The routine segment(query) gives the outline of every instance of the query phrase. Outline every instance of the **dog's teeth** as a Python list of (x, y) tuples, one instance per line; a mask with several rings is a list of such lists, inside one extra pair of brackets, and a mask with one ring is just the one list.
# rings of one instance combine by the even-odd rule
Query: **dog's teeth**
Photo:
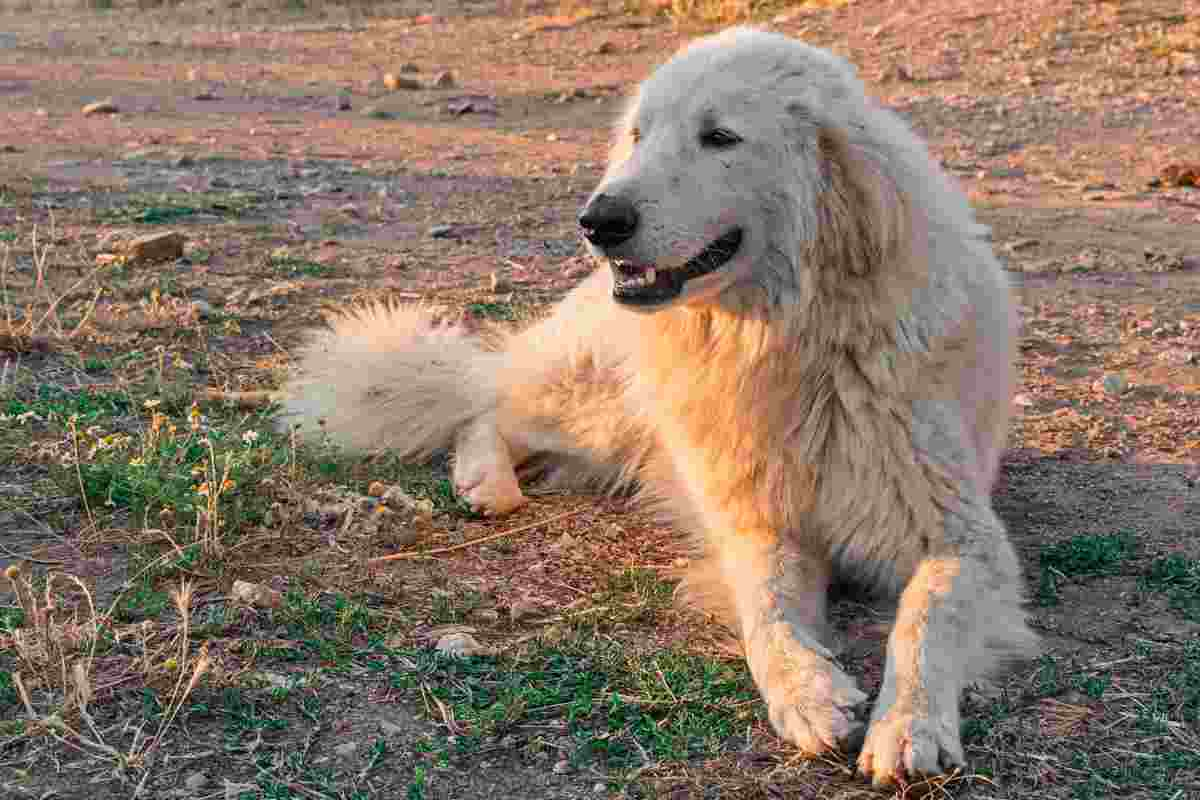
[(647, 285), (653, 284), (656, 279), (656, 273), (655, 269), (651, 268), (646, 270), (643, 277), (643, 282)]

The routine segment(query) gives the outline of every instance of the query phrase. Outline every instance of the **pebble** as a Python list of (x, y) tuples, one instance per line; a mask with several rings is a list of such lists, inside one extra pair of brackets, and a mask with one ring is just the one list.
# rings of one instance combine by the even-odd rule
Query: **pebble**
[(112, 99), (106, 99), (85, 105), (82, 109), (82, 115), (89, 116), (103, 114), (114, 114), (119, 113), (119, 109)]
[(453, 632), (442, 636), (435, 645), (436, 649), (443, 654), (455, 657), (465, 657), (488, 654), (490, 650), (477, 641), (473, 636), (464, 632)]
[(339, 111), (347, 111), (352, 109), (352, 102), (350, 97), (345, 94), (339, 94), (336, 98), (336, 109)]
[(444, 71), (437, 74), (434, 78), (432, 84), (434, 88), (444, 89), (456, 87), (456, 82), (453, 74), (449, 71)]
[(528, 618), (539, 616), (542, 612), (541, 607), (523, 599), (517, 599), (512, 602), (509, 609), (510, 620), (515, 623)]
[(201, 790), (209, 783), (209, 779), (206, 773), (199, 771), (190, 774), (184, 781), (184, 786), (189, 790), (193, 792)]
[(420, 82), (415, 79), (405, 77), (392, 73), (386, 73), (382, 80), (385, 87), (390, 91), (407, 90), (417, 90), (422, 88)]
[(1127, 391), (1129, 387), (1127, 379), (1122, 375), (1113, 373), (1105, 376), (1101, 382), (1101, 388), (1107, 394), (1114, 396), (1123, 394)]
[(166, 232), (164, 233), (148, 234), (134, 239), (128, 246), (127, 255), (131, 261), (157, 261), (174, 260), (183, 256), (184, 245), (186, 240), (182, 234), (177, 232)]
[(436, 225), (429, 229), (429, 235), (433, 238), (450, 238), (454, 231), (454, 226), (446, 224)]

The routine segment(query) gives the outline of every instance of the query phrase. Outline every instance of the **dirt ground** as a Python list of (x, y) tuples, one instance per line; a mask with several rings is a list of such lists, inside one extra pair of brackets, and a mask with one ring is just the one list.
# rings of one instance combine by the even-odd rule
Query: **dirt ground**
[[(368, 295), (420, 299), (483, 316), (516, 320), (559, 297), (588, 273), (574, 216), (600, 174), (610, 125), (628, 89), (703, 27), (601, 6), (478, 1), (388, 5), (386, 15), (348, 6), (203, 2), (101, 11), (0, 3), (0, 242), (7, 324), (33, 333), (0, 337), (3, 385), (20, 371), (75, 392), (161, 371), (164, 354), (204, 351), (173, 366), (185, 386), (241, 392), (275, 388), (298, 336), (332, 305)], [(851, 58), (877, 98), (909, 119), (974, 200), (1018, 291), (1024, 326), (1013, 436), (996, 501), (1027, 566), (1031, 622), (1044, 637), (1046, 655), (967, 693), (968, 774), (933, 791), (968, 798), (1200, 798), (1200, 291), (1200, 1), (852, 0), (844, 3), (780, 4), (758, 21)], [(152, 770), (87, 754), (58, 738), (0, 731), (0, 794), (6, 797), (449, 797), (865, 798), (893, 796), (855, 781), (846, 760), (797, 761), (754, 714), (704, 754), (667, 759), (645, 751), (632, 769), (563, 755), (579, 738), (562, 719), (505, 727), (467, 754), (431, 762), (422, 747), (462, 733), (437, 696), (380, 683), (369, 658), (351, 658), (344, 669), (323, 672), (301, 658), (261, 664), (231, 643), (270, 636), (292, 649), (302, 636), (256, 618), (225, 638), (224, 676), (306, 673), (321, 711), (288, 710), (289, 731), (252, 723), (259, 700), (229, 701), (228, 688), (201, 686), (173, 727), (169, 752)], [(632, 568), (668, 577), (682, 554), (672, 534), (616, 500), (547, 496), (503, 523), (462, 518), (422, 535), (435, 547), (517, 528), (502, 548), (456, 550), (432, 562), (398, 561), (366, 569), (323, 529), (290, 538), (258, 526), (217, 569), (196, 569), (202, 602), (219, 602), (235, 579), (303, 582), (316, 605), (337, 592), (368, 593), (405, 642), (428, 646), (455, 616), (409, 613), (433, 593), (475, 587), (471, 622), (479, 638), (524, 643), (551, 635), (563, 615), (602, 606), (615, 571)], [(130, 541), (89, 530), (86, 510), (24, 439), (0, 439), (0, 566), (33, 559), (92, 576), (100, 605), (128, 585)], [(839, 605), (844, 660), (870, 691), (878, 688), (884, 628), (852, 598)], [(611, 635), (722, 658), (719, 637), (685, 614), (662, 610), (650, 625), (624, 619)], [(104, 258), (136, 235), (169, 230), (185, 234), (184, 257), (152, 267)], [(108, 686), (96, 726), (124, 738), (144, 696)], [(80, 325), (78, 336), (35, 328), (50, 298)], [(372, 556), (397, 551), (412, 540), (360, 539)], [(385, 72), (416, 83), (414, 89), (387, 89)], [(83, 106), (104, 99), (117, 111), (83, 115)], [(306, 772), (287, 760), (298, 751), (316, 767)], [(369, 460), (354, 480), (375, 478)]]

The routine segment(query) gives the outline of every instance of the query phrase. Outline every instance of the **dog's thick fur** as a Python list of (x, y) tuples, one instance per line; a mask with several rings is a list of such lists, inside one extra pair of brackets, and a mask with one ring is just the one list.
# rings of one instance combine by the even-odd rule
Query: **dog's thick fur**
[[(989, 498), (1005, 436), (1013, 386), (1015, 315), (1006, 279), (965, 199), (902, 120), (868, 100), (850, 65), (827, 53), (779, 35), (739, 27), (693, 43), (646, 80), (618, 125), (608, 171), (596, 193), (635, 208), (640, 223), (628, 242), (592, 249), (602, 263), (678, 269), (727, 229), (744, 232), (735, 256), (714, 272), (687, 282), (679, 298), (639, 312), (614, 301), (607, 269), (592, 275), (542, 321), (504, 341), (483, 341), (405, 307), (378, 306), (345, 312), (304, 352), (288, 405), (294, 420), (356, 447), (391, 447), (413, 457), (452, 447), (456, 488), (479, 509), (503, 514), (524, 502), (516, 471), (533, 457), (558, 464), (560, 477), (609, 486), (637, 485), (697, 538), (705, 555), (687, 587), (737, 631), (776, 730), (809, 754), (841, 747), (860, 726), (853, 712), (867, 698), (837, 665), (825, 642), (825, 594), (832, 578), (849, 578), (899, 597), (886, 672), (857, 764), (879, 784), (961, 764), (959, 690), (1003, 653), (1026, 651), (1034, 642), (1023, 621), (1019, 565)], [(717, 127), (734, 135), (714, 144), (702, 136)]]

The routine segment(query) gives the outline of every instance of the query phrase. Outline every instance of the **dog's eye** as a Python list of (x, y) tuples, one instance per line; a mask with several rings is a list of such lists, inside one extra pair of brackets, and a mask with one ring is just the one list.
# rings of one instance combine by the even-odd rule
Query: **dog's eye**
[(704, 132), (701, 136), (701, 145), (708, 148), (723, 149), (732, 147), (743, 141), (738, 135), (724, 128), (715, 128)]

